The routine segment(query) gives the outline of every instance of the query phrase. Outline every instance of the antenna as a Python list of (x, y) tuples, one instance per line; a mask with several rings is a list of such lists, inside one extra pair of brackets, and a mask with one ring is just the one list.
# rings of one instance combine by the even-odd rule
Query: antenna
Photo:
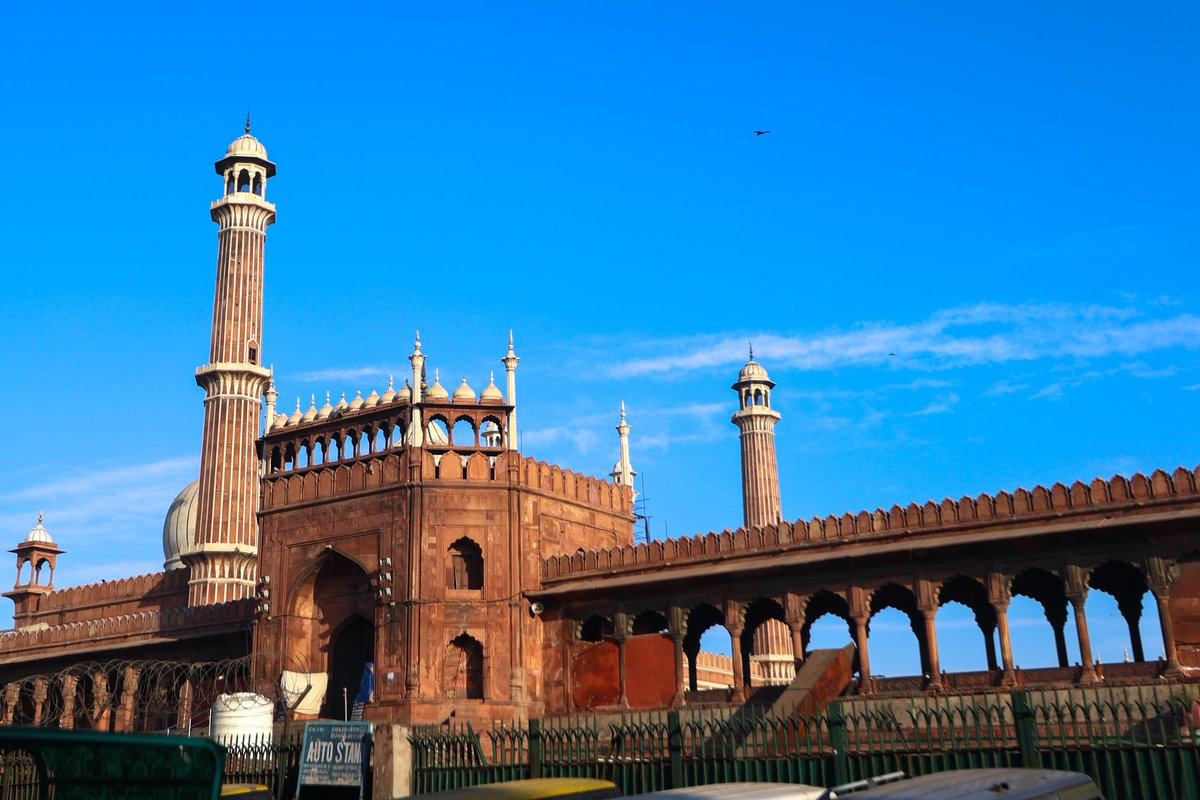
[(649, 524), (651, 517), (647, 512), (647, 498), (645, 493), (644, 480), (644, 472), (638, 475), (641, 485), (641, 490), (638, 494), (634, 504), (634, 508), (635, 528), (636, 526), (636, 521), (640, 520), (643, 525), (643, 533), (645, 542), (649, 543), (651, 539)]

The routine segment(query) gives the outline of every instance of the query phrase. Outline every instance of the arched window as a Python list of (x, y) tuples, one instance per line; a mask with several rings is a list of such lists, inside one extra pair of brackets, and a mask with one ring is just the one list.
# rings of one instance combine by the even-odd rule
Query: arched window
[(232, 194), (235, 188), (234, 176), (232, 170), (226, 172), (225, 191), (226, 194)]
[(250, 175), (248, 170), (243, 169), (239, 174), (237, 184), (237, 191), (242, 192), (250, 191)]
[(501, 447), (503, 438), (502, 431), (497, 421), (491, 418), (487, 418), (484, 422), (481, 428), (480, 435), (481, 442), (484, 447), (494, 448)]
[(603, 616), (597, 614), (590, 617), (581, 625), (579, 637), (581, 641), (596, 642), (603, 641), (605, 637), (615, 635), (615, 628), (611, 620)]
[(463, 537), (452, 544), (449, 549), (449, 559), (447, 573), (447, 587), (453, 589), (460, 589), (481, 590), (483, 586), (483, 559), (480, 546), (468, 537)]
[(261, 173), (255, 173), (253, 181), (253, 193), (260, 196), (263, 194), (263, 181)]
[(447, 696), (453, 698), (484, 699), (483, 652), (482, 644), (469, 634), (463, 633), (451, 641), (447, 650), (445, 678)]

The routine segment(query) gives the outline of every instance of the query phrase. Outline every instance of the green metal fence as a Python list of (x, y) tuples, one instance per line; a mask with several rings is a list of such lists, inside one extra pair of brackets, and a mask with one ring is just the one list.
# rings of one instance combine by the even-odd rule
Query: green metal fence
[(1044, 767), (1084, 772), (1095, 778), (1109, 800), (1171, 800), (1200, 797), (1200, 703), (1188, 695), (1164, 696), (1163, 691), (1132, 689), (1124, 691), (1013, 692), (979, 695), (833, 702), (820, 714), (770, 716), (748, 710), (667, 711), (604, 717), (596, 716), (530, 720), (527, 725), (494, 726), (478, 733), (470, 725), (418, 727), (411, 736), (414, 760), (412, 791), (421, 793), (518, 778), (582, 776), (613, 780), (627, 794), (727, 781), (779, 781), (827, 786), (898, 770), (914, 775), (967, 767)]
[(302, 736), (293, 735), (274, 740), (265, 738), (243, 740), (226, 748), (226, 759), (222, 783), (254, 783), (269, 786), (276, 800), (284, 800), (295, 796), (302, 745)]

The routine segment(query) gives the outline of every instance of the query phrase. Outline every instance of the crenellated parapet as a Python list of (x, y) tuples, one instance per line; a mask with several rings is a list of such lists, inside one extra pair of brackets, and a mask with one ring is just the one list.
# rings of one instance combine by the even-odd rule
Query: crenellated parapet
[(68, 646), (73, 653), (82, 653), (92, 649), (102, 649), (116, 640), (124, 643), (162, 639), (193, 638), (212, 634), (214, 629), (237, 627), (252, 620), (254, 599), (243, 599), (221, 604), (196, 607), (157, 609), (109, 616), (103, 618), (0, 633), (0, 663), (20, 662), (45, 651)]
[(456, 449), (421, 448), (417, 449), (402, 446), (323, 464), (269, 474), (262, 481), (262, 509), (269, 510), (315, 501), (330, 500), (361, 492), (408, 483), (411, 479), (409, 461), (418, 454), (421, 460), (421, 483), (432, 488), (443, 482), (469, 481), (506, 487), (510, 484), (508, 464), (516, 459), (518, 486), (550, 496), (627, 516), (632, 513), (632, 494), (630, 489), (602, 479), (578, 473), (506, 450), (493, 452), (479, 448), (461, 452)]
[(121, 613), (124, 607), (144, 606), (149, 603), (161, 607), (179, 607), (187, 605), (188, 575), (186, 570), (173, 570), (81, 585), (52, 591), (40, 599), (33, 621), (48, 621), (46, 617), (58, 617), (62, 622), (67, 617), (109, 616), (114, 613)]
[(632, 492), (630, 487), (621, 486), (609, 481), (564, 469), (558, 466), (528, 457), (521, 457), (520, 467), (522, 485), (528, 488), (571, 501), (582, 503), (627, 515), (632, 514)]
[(1062, 483), (1012, 491), (917, 504), (820, 517), (757, 528), (743, 528), (674, 539), (659, 540), (624, 547), (546, 558), (542, 565), (543, 581), (567, 580), (592, 574), (759, 554), (776, 550), (835, 548), (849, 544), (882, 542), (897, 538), (970, 531), (995, 527), (1060, 522), (1117, 512), (1126, 515), (1200, 502), (1200, 465), (1192, 471), (1180, 466), (1172, 474), (1160, 469), (1147, 476), (1139, 472), (1128, 478), (1118, 475), (1108, 480), (1097, 478), (1089, 483), (1078, 481), (1069, 486)]

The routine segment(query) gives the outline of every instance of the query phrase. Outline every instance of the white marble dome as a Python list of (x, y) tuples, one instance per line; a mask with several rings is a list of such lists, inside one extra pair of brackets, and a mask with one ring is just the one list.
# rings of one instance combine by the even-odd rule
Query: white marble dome
[(42, 523), (42, 517), (40, 513), (36, 526), (25, 536), (24, 542), (29, 543), (33, 543), (37, 542), (53, 544), (53, 539)]
[(227, 149), (226, 157), (247, 157), (267, 160), (267, 150), (257, 138), (247, 133), (233, 141)]
[(180, 569), (185, 566), (179, 555), (193, 545), (195, 540), (198, 506), (196, 498), (199, 483), (198, 479), (188, 484), (176, 497), (169, 508), (163, 527), (163, 542), (164, 566), (165, 570)]
[(758, 381), (762, 382), (769, 381), (769, 377), (767, 371), (758, 363), (752, 359), (741, 369), (738, 379), (739, 382), (748, 381)]

